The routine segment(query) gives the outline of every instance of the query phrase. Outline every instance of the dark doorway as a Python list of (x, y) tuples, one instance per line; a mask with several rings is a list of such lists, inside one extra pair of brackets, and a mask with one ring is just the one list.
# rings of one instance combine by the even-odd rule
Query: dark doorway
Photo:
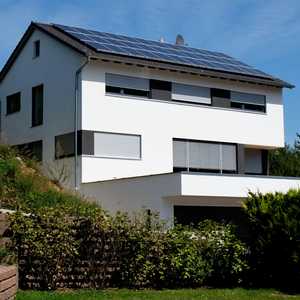
[(238, 207), (228, 207), (206, 206), (174, 206), (174, 212), (175, 222), (178, 224), (187, 225), (191, 225), (195, 226), (200, 222), (204, 220), (209, 219), (217, 222), (228, 223), (235, 225), (237, 225), (238, 232), (240, 232), (243, 236), (246, 232), (246, 219), (244, 214), (242, 208)]

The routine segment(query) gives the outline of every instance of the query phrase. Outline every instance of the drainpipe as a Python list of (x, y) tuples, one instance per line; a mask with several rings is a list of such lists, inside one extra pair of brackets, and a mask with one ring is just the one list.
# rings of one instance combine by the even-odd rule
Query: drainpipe
[(75, 170), (74, 176), (75, 186), (75, 190), (77, 191), (79, 190), (78, 173), (78, 133), (77, 135), (78, 129), (78, 110), (79, 90), (79, 74), (80, 76), (82, 69), (90, 62), (90, 58), (91, 57), (87, 56), (85, 61), (77, 70), (75, 74), (75, 101), (74, 118), (74, 122), (75, 146), (75, 152), (74, 158)]

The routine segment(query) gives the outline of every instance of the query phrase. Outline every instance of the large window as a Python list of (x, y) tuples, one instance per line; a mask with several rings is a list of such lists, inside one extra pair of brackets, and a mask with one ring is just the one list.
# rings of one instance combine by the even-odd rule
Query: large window
[(173, 159), (174, 171), (192, 171), (209, 172), (220, 173), (218, 172), (227, 173), (235, 173), (237, 169), (236, 154), (236, 144), (229, 144), (208, 142), (204, 142), (188, 140), (173, 139)]
[(253, 111), (266, 112), (266, 103), (265, 96), (263, 95), (248, 93), (238, 92), (220, 89), (211, 89), (211, 94), (213, 106), (229, 108), (246, 110)]
[(11, 95), (7, 96), (6, 111), (6, 113), (7, 115), (20, 111), (21, 107), (21, 93), (19, 92)]
[(143, 97), (149, 97), (149, 80), (147, 79), (121, 75), (116, 74), (106, 73), (106, 93), (110, 93), (117, 94), (134, 96)]
[(40, 86), (33, 87), (32, 90), (32, 127), (42, 125), (43, 123), (43, 85), (38, 85)]
[(265, 112), (266, 109), (265, 96), (263, 95), (254, 94), (237, 92), (232, 91), (231, 94), (231, 107), (234, 108), (242, 109), (247, 110), (251, 110)]
[(141, 135), (122, 134), (110, 133), (98, 132), (94, 132), (94, 154), (97, 156), (112, 158), (135, 159), (141, 159)]

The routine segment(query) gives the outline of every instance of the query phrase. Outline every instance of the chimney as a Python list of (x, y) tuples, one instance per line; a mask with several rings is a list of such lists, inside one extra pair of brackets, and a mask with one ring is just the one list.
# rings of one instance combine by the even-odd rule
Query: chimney
[(177, 45), (184, 46), (185, 44), (183, 36), (181, 34), (177, 34), (176, 39), (175, 45)]

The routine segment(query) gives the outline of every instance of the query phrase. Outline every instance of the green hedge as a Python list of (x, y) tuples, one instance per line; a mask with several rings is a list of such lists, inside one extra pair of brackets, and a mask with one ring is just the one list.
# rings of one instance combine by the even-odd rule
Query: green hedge
[(156, 216), (140, 215), (131, 220), (123, 213), (111, 218), (101, 210), (82, 210), (76, 213), (68, 207), (60, 207), (40, 209), (26, 216), (19, 212), (11, 216), (14, 248), (18, 255), (20, 287), (24, 289), (29, 288), (39, 289), (74, 288), (93, 288), (116, 287), (145, 288), (163, 288), (196, 287), (204, 285), (236, 285), (240, 283), (247, 266), (245, 262), (246, 248), (234, 235), (232, 227), (209, 222), (202, 224), (199, 228), (192, 230), (188, 228), (178, 227), (166, 229)]
[(249, 243), (251, 251), (250, 259), (251, 273), (250, 280), (257, 286), (267, 286), (298, 289), (300, 288), (300, 196), (300, 190), (291, 190), (286, 193), (251, 194), (245, 205), (245, 211), (248, 217), (249, 229)]

